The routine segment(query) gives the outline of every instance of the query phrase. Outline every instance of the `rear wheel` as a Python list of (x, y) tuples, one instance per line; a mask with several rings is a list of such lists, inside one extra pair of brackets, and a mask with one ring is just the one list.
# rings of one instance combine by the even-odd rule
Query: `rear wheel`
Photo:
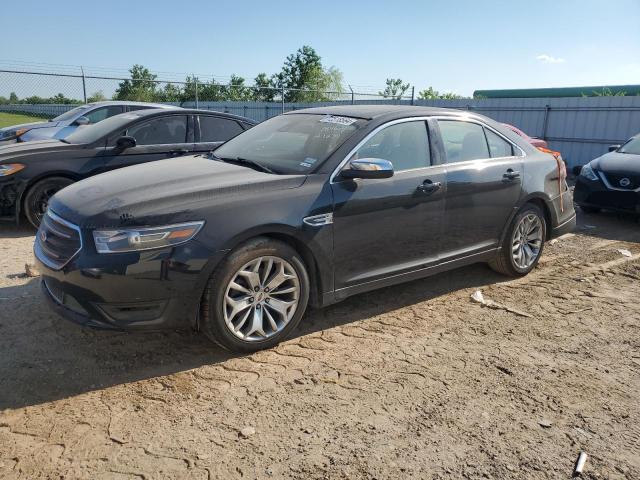
[(523, 276), (530, 272), (537, 264), (542, 254), (547, 228), (544, 214), (538, 206), (533, 204), (526, 204), (518, 213), (512, 221), (497, 258), (490, 263), (491, 268), (500, 273), (510, 276)]
[(294, 249), (285, 243), (267, 238), (257, 238), (234, 250), (212, 275), (206, 288), (201, 307), (200, 327), (209, 338), (226, 349), (238, 352), (250, 352), (274, 346), (286, 338), (299, 323), (306, 308), (309, 295), (309, 278), (303, 261)]
[(73, 180), (63, 177), (50, 177), (39, 181), (29, 188), (25, 196), (24, 203), (24, 212), (27, 219), (35, 228), (38, 228), (47, 209), (49, 201), (53, 195), (60, 190), (73, 183)]

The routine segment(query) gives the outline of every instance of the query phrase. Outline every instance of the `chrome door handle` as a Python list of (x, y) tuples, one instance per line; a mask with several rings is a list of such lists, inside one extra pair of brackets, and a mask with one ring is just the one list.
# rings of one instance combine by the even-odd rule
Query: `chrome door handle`
[(421, 193), (429, 195), (441, 188), (442, 184), (441, 182), (433, 182), (430, 180), (426, 180), (416, 188)]
[(520, 177), (520, 172), (509, 169), (508, 171), (503, 174), (503, 178), (506, 180), (512, 180), (516, 179)]

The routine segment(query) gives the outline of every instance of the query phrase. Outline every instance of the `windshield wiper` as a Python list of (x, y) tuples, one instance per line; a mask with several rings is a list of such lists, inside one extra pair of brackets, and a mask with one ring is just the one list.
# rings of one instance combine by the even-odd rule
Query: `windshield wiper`
[(240, 157), (235, 157), (231, 158), (227, 157), (218, 157), (212, 154), (211, 153), (211, 158), (221, 161), (230, 163), (234, 163), (242, 166), (246, 166), (264, 172), (272, 174), (277, 174), (277, 172), (270, 168), (260, 163), (253, 160), (247, 159)]

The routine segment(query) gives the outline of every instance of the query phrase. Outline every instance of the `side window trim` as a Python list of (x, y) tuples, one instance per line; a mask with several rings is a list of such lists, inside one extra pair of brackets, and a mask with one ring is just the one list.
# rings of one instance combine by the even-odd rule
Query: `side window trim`
[[(480, 159), (467, 160), (463, 162), (456, 162), (456, 164), (462, 164), (474, 162), (481, 162), (507, 158), (522, 158), (527, 156), (526, 152), (520, 147), (501, 133), (485, 123), (477, 119), (471, 118), (460, 118), (452, 116), (444, 116), (440, 115), (431, 117), (437, 125), (439, 120), (460, 121), (479, 124), (483, 129), (487, 129), (494, 133), (511, 145), (513, 155), (509, 157), (492, 157)], [(490, 153), (490, 149), (487, 137), (485, 132), (485, 140), (486, 142)], [(442, 137), (438, 127), (439, 142), (442, 142)], [(446, 165), (446, 153), (442, 163)]]
[(381, 131), (391, 126), (403, 123), (418, 121), (424, 122), (428, 141), (430, 158), (430, 165), (413, 169), (399, 171), (398, 173), (415, 170), (421, 170), (438, 166), (433, 160), (433, 152), (431, 138), (431, 130), (427, 122), (430, 117), (428, 116), (421, 116), (419, 117), (409, 117), (390, 121), (378, 126), (363, 138), (358, 143), (345, 157), (337, 166), (333, 171), (330, 177), (329, 183), (332, 184), (336, 183), (335, 179), (355, 153), (363, 146), (374, 136)]

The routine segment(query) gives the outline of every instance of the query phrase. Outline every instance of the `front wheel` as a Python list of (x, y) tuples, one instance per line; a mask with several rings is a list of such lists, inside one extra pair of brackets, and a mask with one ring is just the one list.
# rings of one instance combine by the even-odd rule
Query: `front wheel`
[(547, 230), (546, 220), (543, 212), (537, 205), (528, 204), (519, 211), (511, 222), (502, 246), (496, 258), (490, 264), (491, 268), (500, 273), (510, 276), (523, 276), (529, 273), (537, 264), (542, 254)]
[(250, 352), (272, 347), (286, 338), (299, 323), (307, 306), (309, 294), (309, 278), (303, 260), (294, 249), (285, 243), (267, 238), (256, 238), (233, 251), (214, 272), (209, 280), (202, 300), (200, 322), (200, 328), (213, 341), (228, 350), (236, 352)]
[(60, 190), (73, 183), (73, 180), (63, 177), (50, 177), (39, 181), (29, 188), (25, 196), (24, 203), (24, 212), (27, 219), (37, 230), (47, 210), (49, 201), (53, 195)]

